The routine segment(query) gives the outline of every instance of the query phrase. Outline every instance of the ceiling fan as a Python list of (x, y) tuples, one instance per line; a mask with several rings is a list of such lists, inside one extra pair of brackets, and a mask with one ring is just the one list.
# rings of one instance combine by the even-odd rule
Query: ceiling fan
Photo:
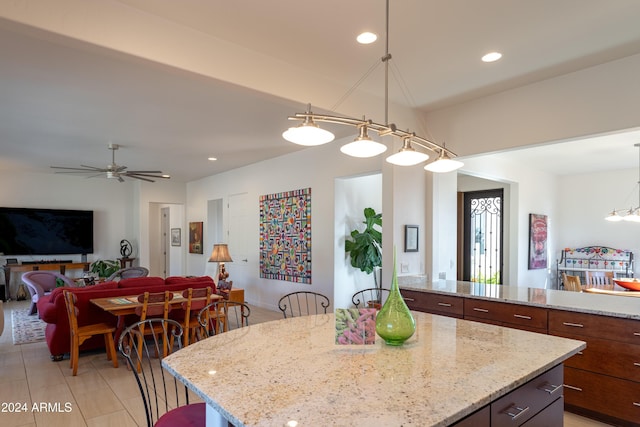
[(67, 173), (71, 174), (76, 173), (90, 173), (95, 174), (87, 178), (100, 176), (106, 173), (106, 177), (109, 179), (116, 179), (120, 182), (124, 182), (124, 177), (133, 178), (149, 182), (155, 182), (154, 178), (170, 179), (170, 175), (164, 174), (160, 171), (136, 171), (126, 170), (128, 166), (123, 166), (115, 164), (115, 151), (119, 149), (119, 145), (117, 144), (110, 143), (107, 148), (112, 151), (112, 162), (105, 168), (83, 165), (79, 168), (69, 167), (51, 166), (51, 168), (64, 170), (54, 173)]

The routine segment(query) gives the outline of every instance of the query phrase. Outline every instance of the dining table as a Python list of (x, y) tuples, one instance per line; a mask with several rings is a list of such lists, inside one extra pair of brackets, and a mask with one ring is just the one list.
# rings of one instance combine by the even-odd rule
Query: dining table
[[(116, 337), (119, 337), (125, 326), (125, 316), (132, 314), (136, 314), (136, 309), (142, 307), (143, 303), (138, 300), (140, 293), (132, 295), (116, 296), (90, 299), (90, 302), (103, 310), (112, 314), (117, 317)], [(176, 309), (181, 308), (183, 303), (188, 300), (182, 295), (182, 291), (171, 291), (173, 294), (173, 298), (170, 302), (172, 309)], [(222, 296), (215, 294), (211, 296), (211, 302), (222, 300)]]
[(161, 365), (206, 402), (207, 426), (339, 426), (449, 426), (467, 417), (483, 413), (491, 403), (553, 371), (560, 372), (560, 379), (551, 391), (562, 405), (562, 363), (585, 347), (584, 342), (481, 323), (412, 311), (417, 325), (415, 334), (401, 346), (389, 346), (378, 336), (372, 345), (337, 345), (334, 313), (296, 317), (256, 324), (226, 332), (195, 343), (164, 358)]

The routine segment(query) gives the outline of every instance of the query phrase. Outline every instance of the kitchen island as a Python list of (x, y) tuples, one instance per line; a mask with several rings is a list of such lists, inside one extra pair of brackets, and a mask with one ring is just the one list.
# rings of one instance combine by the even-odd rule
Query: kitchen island
[[(519, 418), (517, 425), (536, 416), (551, 416), (559, 426), (562, 422), (562, 362), (584, 348), (584, 342), (423, 313), (415, 312), (417, 331), (401, 348), (388, 346), (378, 337), (374, 346), (341, 346), (335, 344), (335, 319), (333, 314), (299, 317), (258, 324), (228, 332), (193, 344), (165, 358), (162, 364), (207, 403), (207, 425), (262, 426), (438, 426), (456, 425), (473, 417), (481, 417), (480, 425), (491, 425), (488, 421), (501, 416), (507, 419)], [(522, 390), (540, 395), (536, 402), (513, 405)]]
[(587, 342), (587, 348), (565, 362), (564, 383), (565, 410), (589, 417), (611, 424), (625, 426), (640, 426), (640, 299), (634, 293), (614, 295), (575, 292), (522, 287), (450, 281), (425, 282), (424, 278), (414, 276), (399, 278), (402, 295), (411, 309), (459, 318), (581, 340)]

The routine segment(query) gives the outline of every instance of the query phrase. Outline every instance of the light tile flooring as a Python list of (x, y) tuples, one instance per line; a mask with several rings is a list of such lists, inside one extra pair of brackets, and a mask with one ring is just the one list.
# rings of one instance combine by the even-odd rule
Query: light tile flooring
[[(126, 361), (120, 356), (120, 368), (114, 369), (103, 353), (81, 354), (78, 375), (73, 377), (69, 368), (69, 361), (51, 362), (45, 342), (13, 346), (11, 331), (11, 313), (13, 309), (28, 308), (28, 301), (4, 303), (5, 319), (4, 331), (0, 339), (0, 412), (0, 426), (5, 427), (27, 426), (32, 427), (80, 427), (84, 426), (97, 427), (107, 426), (122, 427), (146, 426), (141, 399), (132, 374), (125, 367)], [(258, 323), (282, 318), (281, 313), (252, 306), (251, 323)], [(606, 425), (565, 412), (565, 427), (597, 427)], [(26, 404), (26, 411), (18, 412), (11, 404)], [(33, 404), (44, 405), (40, 410), (33, 410)], [(3, 412), (10, 409), (14, 412)]]

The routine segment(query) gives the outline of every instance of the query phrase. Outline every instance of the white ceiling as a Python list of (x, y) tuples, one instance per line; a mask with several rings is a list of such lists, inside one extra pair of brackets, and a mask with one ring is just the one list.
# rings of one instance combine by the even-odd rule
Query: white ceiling
[[(72, 0), (58, 0), (58, 7), (36, 14), (40, 27), (74, 34), (90, 43), (15, 22), (16, 7), (0, 4), (0, 28), (0, 169), (52, 172), (49, 166), (105, 165), (110, 162), (109, 140), (122, 146), (115, 160), (134, 169), (160, 169), (185, 182), (300, 149), (284, 141), (279, 134), (290, 124), (286, 118), (310, 101), (328, 110), (384, 55), (384, 39), (370, 46), (357, 45), (353, 38), (364, 29), (384, 35), (384, 2), (367, 0), (304, 2), (297, 0), (256, 1), (150, 0), (114, 0), (93, 4), (97, 11), (72, 9)], [(639, 0), (482, 0), (407, 0), (390, 2), (390, 50), (393, 56), (390, 96), (392, 103), (427, 111), (559, 75), (640, 52)], [(594, 161), (601, 166), (611, 154), (632, 167), (637, 159), (638, 133), (628, 137), (597, 141)], [(384, 77), (381, 65), (349, 97), (382, 100)], [(505, 55), (501, 61), (487, 65), (478, 59), (489, 50), (499, 50)], [(561, 148), (553, 146), (554, 157), (540, 162), (550, 168), (555, 161), (566, 171)], [(566, 147), (575, 164), (577, 155), (592, 151), (582, 142), (579, 149)], [(341, 114), (356, 115), (345, 102), (334, 109)], [(616, 143), (634, 154), (622, 157)], [(203, 41), (204, 51), (195, 43), (180, 43), (186, 40)], [(129, 51), (139, 48), (139, 57), (116, 51)], [(410, 97), (397, 86), (403, 81)], [(197, 67), (204, 62), (214, 65), (207, 69)], [(210, 155), (219, 159), (216, 163), (205, 160)]]

